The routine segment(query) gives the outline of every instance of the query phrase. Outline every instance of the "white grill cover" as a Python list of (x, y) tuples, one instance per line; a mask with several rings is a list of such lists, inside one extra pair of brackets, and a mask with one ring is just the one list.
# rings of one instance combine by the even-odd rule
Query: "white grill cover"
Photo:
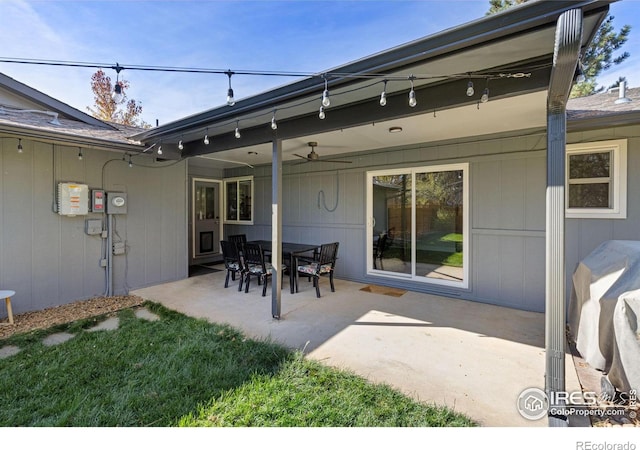
[(628, 393), (631, 389), (640, 389), (640, 338), (638, 322), (640, 315), (640, 241), (605, 241), (580, 263), (573, 276), (573, 286), (569, 308), (569, 325), (571, 334), (581, 355), (591, 366), (608, 374), (608, 379), (619, 391)]

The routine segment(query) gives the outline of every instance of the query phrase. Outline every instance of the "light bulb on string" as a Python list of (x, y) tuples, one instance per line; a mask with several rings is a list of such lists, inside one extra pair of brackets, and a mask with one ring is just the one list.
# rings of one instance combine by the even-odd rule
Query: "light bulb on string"
[(414, 108), (417, 104), (416, 96), (414, 88), (414, 82), (413, 84), (414, 77), (412, 76), (410, 77), (411, 89), (409, 93), (409, 106)]
[(117, 63), (116, 62), (116, 66), (112, 67), (117, 73), (116, 81), (114, 87), (114, 91), (112, 95), (112, 98), (115, 103), (121, 103), (124, 97), (123, 88), (122, 84), (119, 80), (119, 72), (124, 68)]
[(322, 99), (322, 106), (327, 107), (329, 107), (331, 103), (330, 101), (329, 94), (328, 85), (328, 81), (325, 77), (325, 88), (323, 92)]
[(162, 155), (163, 154), (162, 145), (160, 144), (157, 149), (157, 153), (158, 155)]
[(319, 112), (318, 117), (319, 115), (319, 119), (324, 120), (326, 116), (324, 108), (324, 106), (320, 106)]
[(19, 138), (19, 140), (17, 148), (18, 153), (23, 153), (23, 147), (21, 142), (21, 138)]
[(276, 112), (274, 110), (273, 115), (271, 121), (271, 128), (272, 130), (276, 130), (278, 127), (276, 120), (276, 115), (275, 117)]
[(231, 78), (234, 73), (235, 72), (228, 71), (224, 73), (226, 73), (228, 77), (228, 88), (227, 97), (226, 101), (228, 106), (233, 106), (235, 105), (234, 92), (231, 86)]
[(386, 106), (387, 102), (386, 95), (386, 91), (387, 81), (389, 80), (384, 80), (384, 87), (382, 92), (381, 93), (379, 102), (380, 106)]
[(235, 133), (235, 138), (240, 140), (241, 136), (239, 129), (239, 123), (237, 120), (236, 124)]
[(178, 148), (179, 150), (183, 150), (184, 148), (183, 142), (181, 139), (178, 144)]
[(474, 90), (474, 85), (472, 81), (469, 81), (467, 86), (466, 95), (470, 97), (474, 95), (475, 91)]
[(205, 145), (209, 145), (210, 141), (208, 137), (208, 127), (204, 137), (203, 141)]
[(83, 155), (81, 147), (79, 147), (78, 160), (82, 161), (81, 160), (83, 159)]
[(487, 86), (484, 90), (480, 100), (483, 103), (485, 103), (489, 101), (489, 89)]
[(132, 158), (131, 160), (131, 155), (129, 155), (128, 166), (129, 168), (133, 167)]
[(123, 97), (121, 82), (117, 81), (114, 87), (114, 91), (112, 97), (115, 103), (119, 103), (122, 101)]

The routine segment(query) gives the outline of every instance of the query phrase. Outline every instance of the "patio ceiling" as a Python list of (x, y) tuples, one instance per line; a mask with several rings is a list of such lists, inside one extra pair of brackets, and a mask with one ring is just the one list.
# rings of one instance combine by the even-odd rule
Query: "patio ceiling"
[[(583, 46), (589, 42), (608, 11), (609, 1), (544, 1), (526, 3), (497, 15), (489, 16), (298, 81), (239, 101), (232, 107), (225, 105), (149, 130), (134, 137), (148, 145), (161, 141), (167, 157), (203, 156), (254, 165), (271, 163), (271, 141), (283, 140), (283, 161), (300, 160), (292, 153), (307, 154), (307, 141), (318, 141), (316, 151), (322, 158), (361, 151), (544, 126), (546, 119), (546, 95), (552, 63), (557, 17), (567, 9), (582, 8), (584, 16)], [(317, 118), (324, 82), (328, 80), (332, 106), (326, 108), (326, 120)], [(412, 109), (407, 103), (411, 75), (415, 77), (414, 83), (418, 105)], [(232, 167), (238, 164), (196, 158), (199, 165), (205, 161), (218, 167)], [(387, 106), (381, 107), (377, 102), (387, 78)], [(479, 98), (486, 85), (490, 90), (490, 102), (479, 104)], [(476, 94), (469, 98), (465, 92), (469, 79), (474, 81)], [(273, 131), (269, 125), (275, 110), (279, 129)], [(391, 126), (400, 126), (403, 132), (389, 134)], [(233, 136), (237, 124), (243, 136), (239, 140)], [(185, 147), (181, 153), (176, 147), (181, 139)], [(209, 135), (210, 145), (203, 144), (204, 134)]]

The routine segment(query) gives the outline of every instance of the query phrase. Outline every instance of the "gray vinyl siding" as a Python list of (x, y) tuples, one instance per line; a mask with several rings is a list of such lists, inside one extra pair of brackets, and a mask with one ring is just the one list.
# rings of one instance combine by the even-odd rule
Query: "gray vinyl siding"
[[(531, 130), (518, 136), (510, 135), (480, 137), (475, 141), (456, 141), (403, 148), (386, 149), (351, 155), (352, 164), (348, 166), (319, 163), (296, 165), (285, 164), (283, 170), (283, 240), (321, 243), (335, 240), (341, 242), (336, 277), (360, 282), (383, 284), (423, 292), (430, 292), (532, 311), (544, 312), (545, 280), (545, 203), (546, 179), (546, 134), (539, 130)], [(384, 279), (366, 275), (366, 171), (388, 168), (443, 164), (469, 161), (470, 169), (470, 281), (468, 289), (458, 289), (413, 282)], [(568, 142), (594, 141), (628, 137), (628, 216), (626, 220), (568, 219), (566, 236), (567, 296), (570, 292), (572, 274), (579, 261), (605, 239), (640, 239), (640, 181), (634, 174), (640, 173), (640, 136), (640, 127), (623, 127), (619, 129), (569, 134)], [(234, 232), (244, 232), (251, 238), (270, 239), (271, 171), (269, 165), (254, 170), (238, 169), (228, 171), (227, 176), (254, 175), (256, 184), (256, 223), (252, 226), (234, 227)], [(318, 207), (319, 192), (324, 191), (325, 205), (334, 212), (327, 211), (322, 204)]]
[(571, 277), (580, 261), (590, 254), (598, 245), (607, 240), (640, 240), (640, 176), (640, 125), (634, 125), (576, 133), (572, 133), (568, 138), (568, 143), (577, 143), (618, 139), (627, 139), (627, 219), (566, 219), (566, 247), (567, 295), (570, 295)]
[[(128, 214), (114, 216), (118, 237), (127, 242), (127, 255), (114, 256), (114, 293), (120, 295), (131, 289), (187, 277), (187, 244), (186, 163), (182, 162), (163, 168), (147, 159), (150, 167), (129, 167), (122, 159), (122, 153), (101, 151), (83, 147), (84, 160), (78, 160), (78, 148), (39, 142), (23, 139), (24, 153), (17, 153), (15, 138), (0, 138), (0, 288), (17, 291), (12, 303), (16, 313), (36, 310), (102, 295), (106, 291), (105, 270), (100, 265), (103, 241), (98, 237), (85, 235), (85, 219), (103, 217), (97, 213), (90, 213), (86, 216), (63, 217), (53, 211), (57, 183), (71, 181), (88, 185), (90, 189), (103, 188), (108, 191), (122, 191), (128, 194)], [(7, 313), (0, 308), (0, 316)], [(134, 162), (143, 160), (135, 157)]]
[[(544, 146), (547, 141), (543, 132), (532, 131), (530, 136), (498, 136), (465, 142), (451, 142), (402, 148), (386, 149), (351, 155), (352, 164), (347, 166), (327, 163), (285, 164), (283, 170), (283, 240), (319, 243), (333, 241), (341, 242), (336, 277), (366, 283), (374, 283), (406, 288), (421, 292), (431, 292), (535, 311), (544, 310), (544, 245), (545, 178), (546, 168)], [(366, 171), (380, 169), (453, 163), (470, 162), (470, 281), (468, 289), (457, 289), (423, 283), (384, 279), (366, 274)], [(226, 176), (254, 175), (256, 190), (256, 223), (252, 226), (234, 227), (234, 232), (243, 231), (250, 238), (270, 239), (270, 220), (271, 198), (271, 171), (269, 165), (251, 170), (242, 168), (229, 171)]]
[[(351, 165), (319, 163), (283, 165), (283, 240), (320, 243), (339, 240), (338, 278), (405, 288), (534, 311), (544, 311), (546, 135), (538, 129), (516, 135), (480, 137), (475, 139), (379, 150), (350, 155)], [(128, 167), (119, 153), (84, 149), (84, 160), (77, 160), (78, 147), (68, 147), (23, 140), (24, 154), (17, 154), (15, 138), (0, 138), (0, 288), (17, 290), (13, 302), (16, 313), (35, 310), (101, 295), (105, 290), (104, 270), (99, 267), (102, 240), (84, 233), (85, 218), (101, 216), (90, 213), (87, 217), (61, 217), (52, 211), (57, 182), (73, 181), (128, 194), (128, 215), (115, 217), (118, 235), (128, 243), (128, 256), (114, 256), (114, 287), (117, 294), (139, 287), (186, 278), (189, 263), (188, 192), (191, 176), (215, 178), (254, 175), (255, 215), (254, 225), (225, 225), (225, 235), (245, 232), (250, 239), (271, 239), (271, 167), (241, 168), (225, 172), (186, 166), (185, 161), (162, 168)], [(366, 172), (372, 170), (453, 163), (468, 162), (470, 173), (470, 255), (469, 289), (459, 289), (373, 277), (366, 274)], [(568, 219), (566, 225), (567, 296), (571, 288), (571, 277), (580, 260), (606, 239), (640, 239), (640, 179), (640, 125), (568, 134), (568, 143), (627, 138), (627, 219)]]

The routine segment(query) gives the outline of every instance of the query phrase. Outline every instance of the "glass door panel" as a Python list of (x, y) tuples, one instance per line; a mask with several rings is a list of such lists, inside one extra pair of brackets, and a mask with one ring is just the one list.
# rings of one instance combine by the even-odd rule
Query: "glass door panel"
[(460, 287), (468, 287), (468, 163), (372, 172), (368, 174), (367, 214), (369, 218), (368, 239), (368, 271), (371, 275), (393, 277)]
[(463, 183), (463, 174), (462, 170), (416, 173), (416, 226), (416, 276), (455, 281), (463, 281)]
[(373, 176), (373, 213), (374, 223), (372, 248), (374, 269), (403, 274), (411, 274), (411, 234), (412, 200), (411, 192), (412, 184), (412, 175), (409, 173), (394, 175)]

